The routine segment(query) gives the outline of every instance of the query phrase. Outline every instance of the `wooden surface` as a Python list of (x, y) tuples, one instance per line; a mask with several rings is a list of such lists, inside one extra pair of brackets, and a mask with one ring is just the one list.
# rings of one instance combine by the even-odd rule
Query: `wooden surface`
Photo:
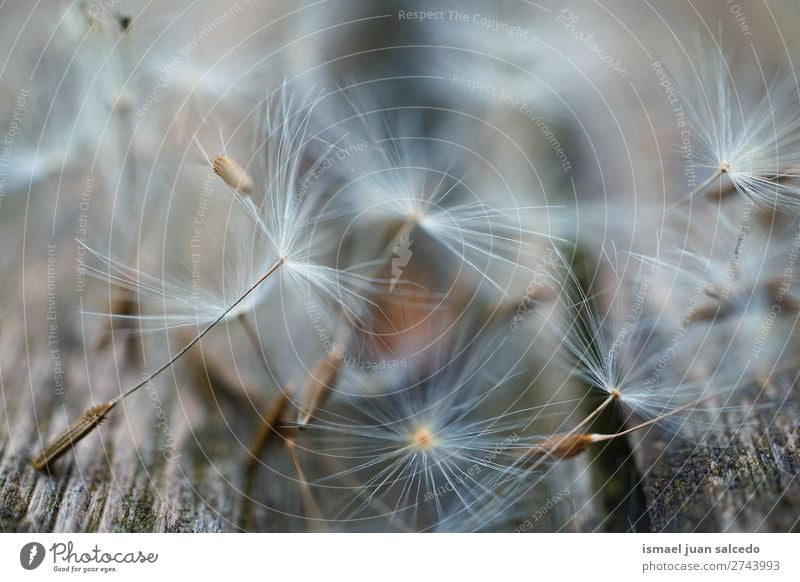
[(735, 433), (716, 436), (702, 445), (696, 446), (681, 442), (672, 442), (670, 447), (662, 437), (640, 442), (638, 461), (641, 470), (646, 476), (642, 487), (648, 502), (648, 513), (652, 531), (683, 532), (694, 531), (717, 532), (800, 532), (800, 408), (797, 403), (798, 370), (790, 370), (779, 374), (762, 388), (756, 388), (760, 401), (783, 404), (776, 406), (768, 406), (749, 413), (744, 422), (732, 420), (730, 424), (736, 427)]
[[(176, 372), (184, 382), (178, 391), (166, 380), (157, 401), (147, 393), (129, 401), (99, 432), (78, 445), (77, 454), (64, 457), (50, 475), (34, 472), (29, 459), (40, 451), (40, 437), (50, 437), (79, 412), (87, 399), (52, 397), (30, 388), (53, 383), (49, 361), (31, 365), (29, 381), (24, 367), (11, 363), (25, 361), (24, 344), (3, 335), (3, 421), (0, 425), (0, 528), (4, 531), (268, 531), (306, 528), (295, 521), (291, 524), (266, 508), (289, 490), (276, 483), (270, 469), (262, 468), (249, 484), (244, 474), (245, 448), (256, 431), (257, 415), (241, 413), (243, 406), (224, 395), (208, 394), (186, 370)], [(632, 455), (615, 451), (609, 475), (597, 475), (607, 451), (595, 452), (593, 458), (572, 461), (591, 468), (594, 481), (605, 483), (608, 490), (597, 495), (592, 488), (571, 487), (571, 511), (579, 510), (566, 529), (583, 531), (649, 529), (656, 531), (797, 531), (800, 512), (800, 453), (797, 442), (800, 413), (795, 405), (784, 407), (778, 414), (760, 413), (754, 424), (740, 431), (730, 445), (692, 447), (683, 441), (669, 444), (654, 432), (635, 442)], [(92, 388), (102, 395), (104, 379), (113, 387), (118, 373), (110, 356), (97, 356), (88, 361)], [(85, 361), (69, 363), (69, 393), (74, 395), (87, 379)], [(171, 434), (154, 425), (164, 415)], [(134, 372), (122, 371), (120, 375), (134, 378)], [(174, 442), (175, 450), (169, 448), (168, 436)]]
[[(268, 509), (279, 505), (293, 513), (303, 512), (299, 491), (291, 484), (292, 467), (282, 448), (272, 450), (253, 478), (247, 479), (244, 470), (248, 447), (258, 428), (257, 408), (265, 404), (266, 387), (259, 385), (258, 369), (241, 371), (250, 396), (233, 397), (218, 388), (208, 389), (202, 356), (224, 357), (231, 330), (222, 330), (197, 354), (113, 412), (109, 421), (56, 464), (51, 474), (36, 473), (29, 461), (41, 451), (42, 440), (51, 438), (88, 406), (115, 395), (121, 385), (131, 385), (151, 365), (163, 360), (166, 348), (155, 340), (146, 341), (147, 363), (132, 358), (124, 337), (117, 337), (113, 348), (89, 349), (103, 334), (103, 324), (83, 318), (68, 304), (58, 306), (58, 342), (65, 381), (63, 394), (57, 394), (51, 348), (47, 340), (47, 287), (35, 281), (46, 281), (46, 264), (40, 260), (28, 266), (25, 297), (17, 297), (20, 308), (6, 314), (0, 334), (0, 531), (158, 531), (305, 531), (309, 526)], [(790, 370), (771, 382), (768, 396), (787, 400), (778, 410), (766, 409), (749, 415), (747, 425), (702, 446), (667, 440), (656, 431), (591, 451), (589, 455), (571, 461), (574, 476), (588, 468), (590, 477), (571, 485), (567, 512), (574, 512), (565, 529), (572, 531), (798, 531), (800, 521), (800, 451), (797, 444), (800, 421), (795, 372)]]

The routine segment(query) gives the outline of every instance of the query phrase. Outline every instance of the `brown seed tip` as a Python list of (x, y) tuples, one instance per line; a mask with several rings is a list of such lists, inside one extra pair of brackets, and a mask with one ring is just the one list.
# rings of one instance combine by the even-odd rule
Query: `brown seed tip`
[(78, 442), (87, 435), (102, 422), (108, 413), (117, 403), (112, 401), (95, 406), (89, 409), (71, 425), (56, 439), (48, 445), (40, 456), (33, 461), (34, 468), (40, 471), (44, 470), (71, 449)]
[(214, 171), (228, 185), (239, 193), (248, 195), (252, 193), (254, 188), (254, 181), (244, 168), (243, 168), (233, 159), (225, 155), (219, 155), (213, 160), (212, 165)]
[(704, 292), (707, 296), (720, 301), (723, 300), (726, 294), (726, 291), (724, 286), (718, 283), (710, 283), (704, 287)]
[(528, 460), (552, 460), (554, 461), (571, 458), (583, 453), (594, 440), (593, 435), (583, 433), (561, 433), (542, 440), (536, 447), (525, 452), (524, 455)]

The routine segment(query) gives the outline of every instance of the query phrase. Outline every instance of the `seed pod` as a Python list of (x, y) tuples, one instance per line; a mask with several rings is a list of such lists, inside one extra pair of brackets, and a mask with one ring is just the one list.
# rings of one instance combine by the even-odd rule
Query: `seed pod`
[(225, 155), (219, 155), (213, 161), (212, 167), (215, 173), (228, 185), (239, 193), (248, 195), (252, 193), (254, 188), (254, 181), (244, 168), (231, 158)]
[(574, 457), (584, 452), (591, 443), (595, 442), (593, 435), (582, 433), (560, 433), (542, 440), (536, 447), (522, 453), (526, 462), (534, 461), (539, 462), (547, 460), (552, 460), (556, 461)]
[(71, 425), (59, 437), (46, 447), (41, 455), (33, 461), (33, 465), (36, 470), (42, 471), (68, 451), (78, 442), (87, 435), (103, 421), (108, 413), (117, 403), (112, 401), (95, 406), (88, 410)]

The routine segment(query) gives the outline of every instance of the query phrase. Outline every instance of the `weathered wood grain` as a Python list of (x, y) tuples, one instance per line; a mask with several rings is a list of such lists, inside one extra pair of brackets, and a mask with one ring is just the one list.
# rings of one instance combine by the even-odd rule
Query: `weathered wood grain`
[(800, 449), (797, 442), (800, 426), (800, 407), (797, 400), (797, 371), (790, 370), (769, 383), (759, 395), (759, 401), (776, 403), (774, 407), (756, 407), (742, 419), (729, 418), (729, 433), (713, 437), (701, 445), (655, 435), (640, 439), (636, 448), (638, 465), (644, 477), (643, 488), (647, 501), (647, 512), (653, 531), (680, 532), (781, 532), (798, 531), (800, 524)]
[[(270, 451), (252, 477), (246, 474), (247, 450), (258, 429), (270, 388), (259, 378), (258, 369), (240, 370), (248, 390), (238, 394), (221, 386), (236, 383), (239, 377), (222, 378), (230, 337), (223, 332), (203, 344), (205, 351), (187, 360), (113, 412), (109, 421), (45, 474), (33, 470), (30, 460), (41, 452), (42, 442), (53, 437), (90, 404), (104, 401), (139, 379), (143, 372), (164, 359), (167, 346), (150, 336), (143, 344), (146, 361), (126, 360), (125, 336), (115, 336), (114, 345), (96, 349), (103, 322), (82, 318), (68, 301), (58, 308), (58, 338), (65, 378), (64, 394), (56, 394), (51, 349), (47, 340), (46, 265), (39, 260), (26, 266), (24, 297), (10, 295), (20, 309), (10, 310), (0, 330), (0, 531), (128, 531), (141, 532), (224, 531), (304, 531), (310, 528), (300, 520), (287, 520), (276, 508), (302, 515), (302, 501), (288, 457), (278, 447)], [(729, 434), (699, 446), (669, 440), (655, 431), (599, 446), (565, 467), (565, 479), (571, 484), (568, 502), (559, 508), (569, 531), (621, 531), (651, 529), (655, 531), (797, 531), (800, 517), (800, 453), (797, 442), (800, 414), (794, 370), (779, 375), (763, 396), (784, 403), (776, 409), (760, 409)]]
[[(274, 450), (267, 464), (249, 480), (245, 473), (246, 450), (258, 426), (258, 415), (241, 401), (203, 386), (191, 369), (177, 366), (175, 376), (159, 380), (154, 391), (142, 393), (114, 412), (112, 420), (56, 464), (51, 475), (36, 472), (29, 461), (41, 450), (41, 440), (51, 437), (82, 411), (83, 406), (111, 395), (121, 383), (132, 382), (142, 371), (125, 367), (119, 338), (115, 339), (117, 351), (105, 350), (84, 360), (74, 355), (65, 359), (65, 396), (54, 395), (52, 362), (29, 342), (31, 367), (18, 364), (27, 360), (25, 343), (10, 331), (7, 320), (0, 342), (2, 369), (2, 421), (0, 425), (0, 531), (140, 531), (151, 532), (210, 531), (269, 531), (306, 528), (296, 520), (289, 522), (268, 507), (293, 507), (302, 512), (299, 493), (284, 485), (276, 474), (291, 475), (289, 462)], [(574, 531), (641, 529), (643, 522), (654, 531), (797, 531), (800, 520), (800, 452), (797, 440), (800, 423), (800, 409), (791, 397), (777, 410), (761, 410), (725, 439), (700, 446), (665, 439), (657, 431), (632, 439), (633, 447), (605, 447), (575, 461), (573, 476), (589, 469), (591, 477), (572, 487), (569, 511), (575, 511), (567, 527)], [(97, 334), (77, 317), (63, 316), (59, 328), (61, 345), (78, 345), (72, 334)], [(792, 395), (793, 374), (782, 374), (776, 393)], [(164, 353), (163, 346), (150, 346), (150, 358)], [(631, 470), (634, 457), (639, 471)]]

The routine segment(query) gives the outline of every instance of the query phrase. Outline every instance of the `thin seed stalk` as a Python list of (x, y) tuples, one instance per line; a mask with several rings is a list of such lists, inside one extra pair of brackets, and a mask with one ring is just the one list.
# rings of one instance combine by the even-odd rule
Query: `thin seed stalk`
[(171, 358), (137, 384), (108, 402), (93, 407), (89, 409), (44, 449), (43, 453), (33, 463), (36, 470), (43, 470), (67, 452), (78, 442), (94, 430), (104, 419), (109, 412), (126, 398), (144, 386), (148, 384), (156, 377), (169, 368), (186, 353), (243, 301), (285, 263), (285, 259), (281, 258), (276, 263), (221, 314), (201, 331)]
[(312, 525), (318, 525), (318, 521), (322, 519), (323, 515), (322, 511), (314, 496), (296, 453), (295, 446), (294, 436), (290, 434), (285, 441), (285, 445), (288, 451), (296, 473), (302, 496), (306, 514), (312, 521)]
[(664, 214), (667, 214), (688, 200), (692, 200), (698, 195), (705, 191), (708, 187), (721, 177), (726, 171), (725, 167), (720, 166), (712, 175), (698, 185), (687, 194), (675, 202), (665, 209)]
[(688, 195), (690, 199), (695, 197), (703, 192), (722, 176), (726, 172), (726, 168), (724, 166), (720, 166), (715, 172), (704, 181), (695, 187)]
[(536, 459), (535, 467), (547, 460), (560, 460), (570, 458), (581, 454), (592, 443), (591, 434), (580, 429), (587, 425), (614, 401), (620, 398), (620, 392), (614, 388), (604, 401), (599, 405), (577, 425), (567, 432), (557, 434), (538, 443), (536, 447), (524, 452), (523, 457), (527, 460)]

